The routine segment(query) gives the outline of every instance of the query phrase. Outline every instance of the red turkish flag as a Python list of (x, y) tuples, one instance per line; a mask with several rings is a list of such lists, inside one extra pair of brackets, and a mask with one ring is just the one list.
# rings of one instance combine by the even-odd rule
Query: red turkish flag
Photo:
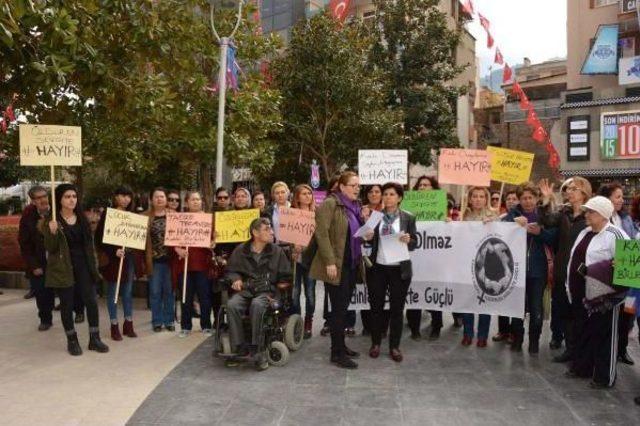
[(496, 63), (500, 65), (503, 65), (504, 63), (504, 59), (499, 48), (496, 48), (496, 51), (494, 59), (494, 63)]
[(465, 0), (465, 1), (462, 5), (464, 11), (468, 14), (473, 16), (475, 13), (474, 7), (472, 1), (473, 0)]
[(520, 109), (523, 110), (528, 110), (531, 106), (529, 100), (527, 96), (523, 91), (520, 98)]
[(548, 136), (547, 137), (547, 133), (545, 130), (542, 126), (540, 126), (533, 132), (532, 137), (537, 142), (541, 143), (545, 142)]
[(481, 26), (488, 32), (490, 28), (490, 23), (488, 19), (480, 13), (478, 11), (478, 14)]
[(537, 116), (533, 107), (530, 107), (528, 111), (526, 122), (526, 124), (530, 126), (535, 129), (536, 129), (541, 126), (541, 123)]
[(5, 113), (5, 117), (8, 118), (8, 121), (11, 122), (15, 121), (15, 116), (12, 105), (8, 105), (6, 109), (4, 115)]
[(330, 0), (329, 7), (333, 18), (341, 22), (344, 21), (348, 11), (350, 0)]
[(490, 33), (488, 31), (487, 33), (487, 48), (490, 49), (493, 47), (494, 43), (494, 39)]
[(512, 91), (512, 95), (519, 98), (520, 99), (524, 94), (524, 93), (521, 87), (517, 81), (515, 81), (513, 85)]
[(503, 72), (503, 83), (507, 83), (511, 81), (513, 77), (513, 72), (509, 65), (505, 63), (505, 66)]

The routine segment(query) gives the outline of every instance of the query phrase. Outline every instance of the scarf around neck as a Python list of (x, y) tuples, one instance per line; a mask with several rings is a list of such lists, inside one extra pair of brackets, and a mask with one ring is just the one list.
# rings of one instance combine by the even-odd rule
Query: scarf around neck
[(340, 192), (336, 192), (335, 195), (341, 201), (345, 207), (349, 228), (349, 232), (351, 256), (351, 266), (355, 267), (361, 259), (361, 244), (358, 238), (355, 238), (353, 235), (359, 228), (361, 224), (360, 219), (361, 208), (358, 202), (350, 199)]

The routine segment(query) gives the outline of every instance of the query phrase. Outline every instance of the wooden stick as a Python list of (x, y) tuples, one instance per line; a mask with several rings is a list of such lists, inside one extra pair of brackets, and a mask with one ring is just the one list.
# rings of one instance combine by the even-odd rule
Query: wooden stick
[[(119, 293), (119, 287), (120, 289), (122, 271), (123, 267), (124, 255), (120, 258), (119, 265), (115, 294), (114, 300), (114, 304), (117, 304)], [(123, 245), (122, 247), (123, 253), (125, 249)]]
[(502, 182), (500, 190), (500, 197), (499, 195), (500, 204), (498, 210), (498, 214), (500, 214), (500, 208), (502, 205), (502, 199), (504, 191), (505, 185), (505, 184), (506, 183)]
[(51, 208), (53, 222), (54, 221), (56, 221), (56, 207), (55, 186), (55, 174), (54, 167), (52, 164), (50, 167), (51, 186), (51, 190), (52, 210)]
[(463, 221), (467, 207), (468, 203), (467, 185), (463, 185), (463, 193), (461, 205), (460, 217), (460, 221)]
[(182, 302), (183, 304), (186, 303), (186, 295), (187, 277), (188, 259), (189, 253), (189, 249), (190, 248), (186, 247), (186, 251), (184, 265), (183, 281)]

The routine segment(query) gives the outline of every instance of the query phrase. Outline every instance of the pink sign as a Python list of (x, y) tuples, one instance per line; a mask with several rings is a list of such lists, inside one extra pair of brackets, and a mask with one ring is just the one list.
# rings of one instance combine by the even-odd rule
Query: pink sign
[(168, 213), (166, 216), (165, 246), (192, 247), (202, 247), (206, 248), (211, 247), (212, 225), (212, 214), (204, 213)]
[(318, 206), (323, 203), (326, 198), (326, 191), (324, 190), (314, 190), (313, 193), (314, 198), (316, 205), (317, 206)]
[(279, 210), (279, 227), (278, 236), (280, 241), (306, 247), (315, 231), (315, 212), (292, 208), (287, 208), (281, 207)]
[(440, 184), (450, 184), (480, 186), (490, 187), (491, 173), (490, 153), (483, 150), (441, 148), (438, 164), (438, 180)]

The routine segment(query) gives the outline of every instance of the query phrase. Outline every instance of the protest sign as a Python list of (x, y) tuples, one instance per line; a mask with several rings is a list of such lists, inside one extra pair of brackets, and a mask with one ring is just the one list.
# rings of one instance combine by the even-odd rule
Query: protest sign
[(244, 242), (250, 239), (249, 227), (252, 221), (259, 217), (259, 209), (244, 210), (217, 212), (215, 214), (215, 227), (216, 243), (223, 243)]
[(438, 162), (438, 180), (440, 184), (451, 184), (480, 186), (489, 187), (491, 178), (491, 170), (490, 153), (483, 150), (441, 148)]
[(389, 182), (396, 182), (404, 185), (408, 184), (408, 150), (358, 150), (358, 170), (361, 185), (383, 184)]
[(140, 250), (145, 250), (148, 224), (149, 217), (126, 211), (119, 210), (111, 208), (107, 208), (103, 239), (103, 243), (123, 247), (128, 247)]
[(447, 196), (445, 190), (431, 190), (427, 191), (409, 191), (405, 192), (401, 205), (402, 209), (408, 211), (416, 216), (416, 221), (444, 221), (447, 217)]
[(21, 124), (19, 127), (20, 149), (20, 164), (23, 166), (82, 166), (81, 127), (75, 126), (40, 125)]
[(507, 149), (489, 146), (487, 150), (491, 155), (491, 178), (492, 180), (509, 184), (518, 185), (528, 181), (530, 177), (533, 164), (534, 154), (525, 152)]
[(167, 213), (166, 217), (165, 246), (190, 247), (200, 247), (207, 248), (211, 247), (212, 223), (212, 215), (207, 213)]
[(279, 210), (279, 231), (278, 236), (280, 241), (306, 247), (315, 231), (315, 212), (293, 208), (280, 207)]
[(320, 206), (323, 203), (327, 196), (326, 190), (313, 190), (313, 195), (316, 206)]
[[(406, 300), (406, 309), (426, 309), (440, 311), (497, 315), (524, 318), (526, 267), (526, 230), (515, 223), (495, 222), (484, 224), (480, 222), (422, 222), (417, 224), (418, 246), (411, 254), (413, 278)], [(358, 285), (349, 309), (354, 310), (369, 310), (368, 297), (365, 285)]]
[(640, 241), (636, 240), (617, 240), (616, 245), (614, 263), (614, 274), (613, 283), (617, 285), (636, 288), (640, 288)]

